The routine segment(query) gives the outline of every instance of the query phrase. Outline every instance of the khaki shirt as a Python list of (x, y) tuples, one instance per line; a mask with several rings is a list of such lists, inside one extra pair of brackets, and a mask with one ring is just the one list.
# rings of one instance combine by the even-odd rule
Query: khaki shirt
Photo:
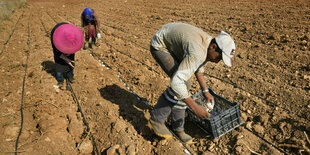
[(156, 49), (161, 51), (168, 52), (174, 57), (179, 64), (178, 70), (174, 74), (170, 81), (170, 85), (176, 96), (179, 100), (184, 99), (190, 97), (190, 94), (185, 82), (188, 81), (195, 72), (204, 73), (204, 66), (206, 62), (207, 50), (212, 39), (212, 37), (202, 30), (194, 26), (188, 24), (182, 23), (170, 23), (163, 26), (153, 37), (151, 41), (151, 46)]

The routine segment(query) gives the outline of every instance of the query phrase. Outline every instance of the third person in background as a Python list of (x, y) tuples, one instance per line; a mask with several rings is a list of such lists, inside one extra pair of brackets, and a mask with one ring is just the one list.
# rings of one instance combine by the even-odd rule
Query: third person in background
[(99, 26), (100, 24), (94, 10), (95, 9), (85, 8), (82, 13), (81, 16), (81, 25), (83, 29), (85, 38), (85, 40), (84, 44), (83, 49), (87, 49), (86, 48), (85, 44), (88, 43), (88, 47), (91, 48), (93, 44), (97, 46), (99, 46), (98, 42), (97, 41), (96, 43), (97, 39), (101, 39), (96, 37), (98, 36), (96, 35), (100, 35), (100, 31)]

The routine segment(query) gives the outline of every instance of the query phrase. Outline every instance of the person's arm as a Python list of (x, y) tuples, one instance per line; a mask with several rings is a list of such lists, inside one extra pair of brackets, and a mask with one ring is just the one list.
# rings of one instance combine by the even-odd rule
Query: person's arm
[(203, 94), (206, 99), (207, 99), (207, 103), (211, 102), (214, 103), (214, 97), (209, 93), (208, 88), (206, 84), (205, 77), (204, 79), (203, 73), (201, 73), (197, 72), (196, 74), (195, 72), (195, 75), (200, 86), (202, 91), (203, 91)]
[(74, 68), (74, 64), (73, 66), (74, 61), (69, 59), (65, 54), (61, 54), (60, 57), (62, 59), (69, 65), (73, 68)]
[(83, 15), (81, 15), (81, 26), (83, 29), (84, 26)]
[(87, 28), (87, 24), (86, 26), (85, 23), (83, 15), (81, 15), (81, 25), (83, 34), (85, 34)]
[(186, 80), (187, 82), (190, 78), (195, 72), (199, 66), (198, 64), (200, 64), (199, 62), (197, 63), (198, 60), (196, 56), (192, 55), (187, 55), (180, 64), (177, 71), (176, 72), (172, 78), (170, 84), (171, 88), (175, 93), (177, 98), (181, 100), (187, 104), (193, 111), (198, 117), (203, 118), (210, 117), (210, 115), (206, 110), (206, 108), (197, 104), (191, 97), (188, 89), (185, 83)]
[(96, 28), (99, 33), (100, 31), (100, 23), (97, 17), (97, 15), (94, 10), (92, 17), (93, 16), (94, 19), (96, 23)]

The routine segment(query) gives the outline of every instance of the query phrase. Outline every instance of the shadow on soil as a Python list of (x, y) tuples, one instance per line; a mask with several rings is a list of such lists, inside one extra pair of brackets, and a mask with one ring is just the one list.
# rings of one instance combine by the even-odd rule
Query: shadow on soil
[(40, 64), (42, 65), (42, 70), (44, 70), (48, 73), (52, 75), (54, 78), (55, 76), (55, 63), (51, 61), (44, 61)]
[(144, 115), (145, 112), (149, 109), (147, 105), (141, 101), (137, 99), (137, 97), (133, 94), (125, 90), (114, 84), (105, 87), (98, 90), (103, 98), (115, 104), (119, 105), (119, 113), (122, 117), (133, 125), (136, 131), (146, 139), (150, 141), (153, 141), (161, 138), (156, 136), (147, 126), (147, 120)]

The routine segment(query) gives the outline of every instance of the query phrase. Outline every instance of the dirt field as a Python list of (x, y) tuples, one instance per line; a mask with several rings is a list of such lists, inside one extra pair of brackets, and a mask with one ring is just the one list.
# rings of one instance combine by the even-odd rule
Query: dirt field
[[(89, 154), (97, 152), (90, 136), (94, 138), (98, 151), (103, 154), (185, 154), (185, 147), (175, 138), (167, 140), (157, 137), (146, 125), (149, 118), (149, 111), (144, 101), (154, 106), (159, 96), (169, 84), (169, 80), (149, 53), (149, 41), (160, 27), (170, 22), (182, 22), (189, 23), (201, 28), (214, 37), (222, 30), (228, 32), (234, 39), (237, 47), (233, 68), (226, 67), (223, 62), (206, 64), (207, 84), (219, 94), (232, 101), (239, 102), (242, 119), (246, 127), (242, 126), (217, 139), (210, 138), (191, 122), (186, 122), (186, 131), (195, 138), (195, 143), (186, 146), (192, 154), (283, 154), (276, 147), (289, 154), (310, 154), (310, 22), (310, 1), (302, 0), (285, 1), (281, 0), (270, 1), (264, 0), (227, 0), (223, 1), (207, 0), (91, 0), (52, 0), (27, 0), (28, 6), (14, 12), (3, 24), (0, 37), (0, 115), (0, 154), (13, 154), (23, 118), (22, 130), (18, 143), (18, 153), (23, 154)], [(75, 77), (77, 81), (72, 87), (90, 128), (89, 133), (71, 91), (61, 91), (56, 88), (53, 55), (49, 35), (56, 23), (67, 22), (80, 26), (80, 15), (85, 7), (94, 8), (101, 22), (102, 42), (93, 51), (81, 50), (76, 55)], [(192, 93), (196, 93), (200, 87), (193, 77)], [(274, 145), (274, 147), (254, 134), (255, 133)], [(99, 59), (104, 61), (110, 68), (103, 66)], [(133, 91), (142, 98), (137, 98)], [(21, 118), (21, 108), (24, 114)]]

